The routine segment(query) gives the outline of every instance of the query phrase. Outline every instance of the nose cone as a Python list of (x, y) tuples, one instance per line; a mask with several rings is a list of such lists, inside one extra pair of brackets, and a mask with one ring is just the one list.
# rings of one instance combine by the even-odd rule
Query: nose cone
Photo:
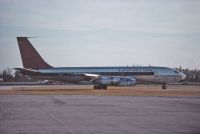
[(181, 80), (185, 80), (187, 77), (187, 75), (181, 72), (180, 74), (181, 76)]

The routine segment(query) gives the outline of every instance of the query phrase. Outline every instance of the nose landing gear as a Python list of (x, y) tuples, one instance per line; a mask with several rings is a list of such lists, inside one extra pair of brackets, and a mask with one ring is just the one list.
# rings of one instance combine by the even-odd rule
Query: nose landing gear
[(166, 89), (167, 88), (166, 84), (163, 84), (162, 87), (162, 89)]

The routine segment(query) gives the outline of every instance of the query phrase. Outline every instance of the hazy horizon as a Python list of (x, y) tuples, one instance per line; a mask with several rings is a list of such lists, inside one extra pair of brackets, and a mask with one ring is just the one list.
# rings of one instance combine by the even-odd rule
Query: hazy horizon
[(56, 67), (79, 66), (131, 66), (133, 65), (177, 67), (182, 66), (183, 68), (200, 69), (200, 13), (200, 1), (196, 0), (189, 1), (187, 0), (103, 0), (62, 0), (58, 1), (54, 0), (43, 1), (37, 0), (0, 0), (0, 70), (8, 68), (22, 67), (21, 57), (17, 43), (16, 37), (23, 36), (39, 37), (30, 39), (33, 45), (44, 59), (51, 65)]

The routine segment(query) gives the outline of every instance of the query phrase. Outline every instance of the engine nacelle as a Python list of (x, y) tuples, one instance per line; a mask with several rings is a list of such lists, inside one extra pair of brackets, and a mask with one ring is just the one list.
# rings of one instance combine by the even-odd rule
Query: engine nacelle
[(136, 84), (136, 79), (131, 77), (121, 77), (120, 80), (120, 84), (119, 82), (118, 86), (135, 86)]
[(121, 86), (135, 86), (136, 84), (136, 79), (132, 77), (127, 77), (111, 76), (98, 76), (100, 77), (93, 82), (96, 84), (106, 85)]
[(118, 85), (120, 82), (120, 78), (119, 77), (111, 76), (101, 76), (99, 79), (99, 83), (103, 85)]

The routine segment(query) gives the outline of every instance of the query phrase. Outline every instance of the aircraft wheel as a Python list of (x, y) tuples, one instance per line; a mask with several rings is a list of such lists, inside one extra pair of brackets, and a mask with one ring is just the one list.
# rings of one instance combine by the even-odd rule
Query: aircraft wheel
[(102, 89), (107, 90), (107, 85), (94, 85), (95, 86), (92, 88), (100, 90)]
[(166, 85), (162, 85), (162, 89), (166, 89), (168, 87)]
[(106, 90), (107, 90), (107, 85), (103, 85), (103, 89)]
[(98, 86), (94, 85), (93, 89), (94, 87), (94, 89), (98, 89)]
[(103, 86), (99, 85), (97, 86), (100, 91), (102, 88), (102, 87)]

